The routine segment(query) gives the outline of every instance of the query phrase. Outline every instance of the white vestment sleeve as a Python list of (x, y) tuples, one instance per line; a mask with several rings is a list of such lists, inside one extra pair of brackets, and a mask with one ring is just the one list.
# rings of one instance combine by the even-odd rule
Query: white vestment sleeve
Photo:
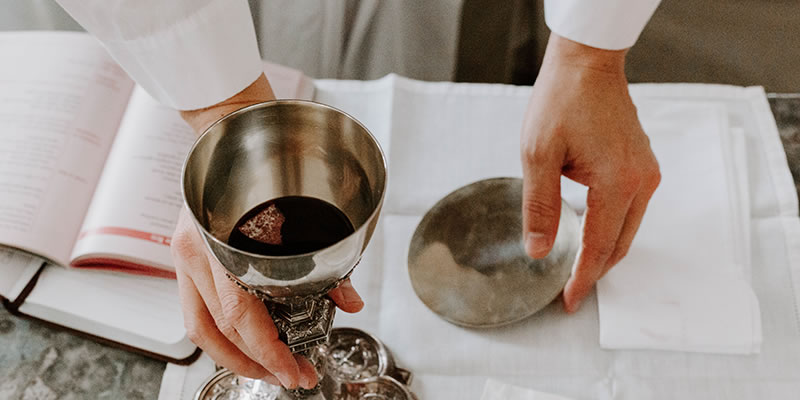
[(619, 50), (631, 47), (635, 42), (659, 4), (661, 0), (545, 0), (545, 19), (550, 30), (567, 39), (596, 48), (611, 50)]
[(109, 52), (131, 77), (154, 97), (167, 106), (185, 110), (207, 107), (229, 98), (254, 82), (263, 70), (250, 11), (246, 0), (57, 0), (69, 14), (105, 45)]

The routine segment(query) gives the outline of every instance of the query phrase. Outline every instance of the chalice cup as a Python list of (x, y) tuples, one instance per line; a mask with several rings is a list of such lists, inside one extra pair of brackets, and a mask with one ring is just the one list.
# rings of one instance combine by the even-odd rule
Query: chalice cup
[[(378, 142), (365, 127), (352, 117), (332, 107), (310, 101), (280, 100), (252, 105), (225, 116), (206, 130), (195, 143), (186, 160), (182, 176), (182, 188), (184, 200), (207, 247), (227, 271), (228, 275), (238, 286), (263, 300), (273, 318), (281, 338), (293, 353), (304, 353), (314, 363), (321, 378), (324, 373), (324, 356), (319, 355), (330, 334), (335, 308), (327, 293), (348, 277), (357, 264), (375, 229), (386, 189), (386, 161)], [(354, 229), (353, 233), (328, 247), (308, 253), (284, 256), (272, 256), (247, 252), (230, 246), (228, 239), (238, 220), (249, 210), (267, 201), (286, 196), (305, 196), (323, 200), (335, 206), (346, 215)]]

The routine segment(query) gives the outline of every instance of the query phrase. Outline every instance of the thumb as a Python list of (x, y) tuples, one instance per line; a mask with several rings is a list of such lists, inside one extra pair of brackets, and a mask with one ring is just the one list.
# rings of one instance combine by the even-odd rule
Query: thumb
[(560, 180), (562, 166), (559, 158), (553, 154), (543, 157), (532, 157), (524, 159), (522, 214), (523, 212), (523, 231), (526, 253), (533, 258), (543, 258), (549, 253), (553, 245), (558, 228), (561, 209)]

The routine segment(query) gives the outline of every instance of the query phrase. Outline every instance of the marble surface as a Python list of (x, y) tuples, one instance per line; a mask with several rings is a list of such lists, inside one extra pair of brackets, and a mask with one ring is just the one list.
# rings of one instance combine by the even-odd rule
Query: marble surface
[(62, 330), (11, 315), (5, 308), (0, 307), (0, 399), (41, 400), (115, 399), (148, 400), (157, 398), (165, 364), (133, 353), (99, 344)]
[[(62, 330), (10, 315), (5, 309), (0, 308), (0, 399), (41, 400), (112, 399), (157, 399), (165, 364), (133, 353), (99, 344)], [(771, 95), (769, 101), (776, 119), (795, 183), (800, 194), (800, 95)]]

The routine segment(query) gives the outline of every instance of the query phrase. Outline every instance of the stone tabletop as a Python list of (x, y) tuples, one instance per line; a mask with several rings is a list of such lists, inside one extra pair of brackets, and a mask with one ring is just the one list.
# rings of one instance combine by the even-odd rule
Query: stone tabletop
[[(114, 399), (157, 399), (165, 364), (133, 353), (99, 344), (62, 330), (13, 316), (0, 306), (0, 399), (43, 400)], [(800, 94), (794, 95), (770, 95), (769, 101), (777, 123), (795, 183), (800, 194)]]

